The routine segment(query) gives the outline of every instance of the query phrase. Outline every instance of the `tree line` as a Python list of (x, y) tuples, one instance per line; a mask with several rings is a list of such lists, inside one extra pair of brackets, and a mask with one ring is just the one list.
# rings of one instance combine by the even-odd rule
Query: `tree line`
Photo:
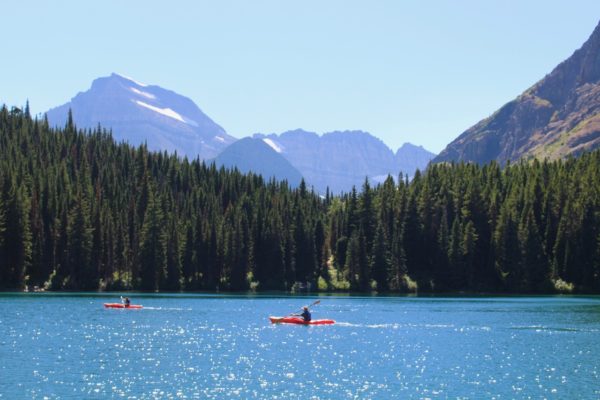
[(169, 154), (114, 141), (110, 132), (101, 127), (84, 130), (76, 128), (70, 115), (64, 128), (51, 128), (46, 119), (32, 118), (28, 108), (4, 108), (0, 109), (0, 288), (14, 290), (34, 285), (47, 290), (135, 290), (154, 291), (337, 290), (367, 292), (494, 292), (509, 293), (600, 292), (600, 152), (586, 153), (575, 159), (548, 161), (529, 160), (512, 165), (436, 164), (412, 177), (389, 178), (375, 187), (366, 179), (362, 187), (338, 196), (317, 194), (303, 182), (296, 188), (281, 182)]

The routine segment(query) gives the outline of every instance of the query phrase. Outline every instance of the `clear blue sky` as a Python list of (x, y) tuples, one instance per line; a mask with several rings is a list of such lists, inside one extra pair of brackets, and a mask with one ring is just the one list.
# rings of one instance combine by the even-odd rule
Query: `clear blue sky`
[(200, 108), (236, 138), (258, 132), (269, 133), (301, 128), (321, 133), (334, 130), (361, 129), (373, 133), (394, 150), (407, 140), (439, 153), (456, 136), (531, 86), (583, 44), (600, 19), (600, 0), (547, 1), (538, 0), (392, 1), (258, 1), (58, 1), (3, 1), (0, 17), (3, 56), (0, 65), (0, 102), (20, 106), (28, 99), (35, 114), (64, 103), (80, 91), (87, 90), (95, 78), (117, 72), (148, 84), (156, 84), (192, 98)]

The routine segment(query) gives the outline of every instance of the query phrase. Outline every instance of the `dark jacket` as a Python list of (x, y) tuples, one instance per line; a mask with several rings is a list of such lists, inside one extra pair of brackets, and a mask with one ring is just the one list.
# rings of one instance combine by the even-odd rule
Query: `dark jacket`
[(311, 321), (311, 314), (309, 310), (307, 309), (306, 309), (300, 314), (303, 319), (307, 322)]

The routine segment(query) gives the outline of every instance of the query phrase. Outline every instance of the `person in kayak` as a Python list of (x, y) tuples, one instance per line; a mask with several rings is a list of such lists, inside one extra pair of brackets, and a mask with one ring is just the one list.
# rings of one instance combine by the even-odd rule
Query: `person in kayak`
[(307, 305), (303, 307), (303, 312), (299, 314), (292, 314), (296, 316), (301, 316), (305, 322), (310, 322), (311, 320), (311, 314)]
[(130, 299), (127, 297), (126, 297), (123, 299), (123, 303), (125, 307), (129, 307), (130, 305)]

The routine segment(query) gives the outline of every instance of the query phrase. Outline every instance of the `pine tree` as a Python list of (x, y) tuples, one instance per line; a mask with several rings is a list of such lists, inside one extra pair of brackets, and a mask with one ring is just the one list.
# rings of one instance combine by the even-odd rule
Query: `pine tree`
[(507, 203), (501, 209), (494, 237), (494, 241), (496, 268), (505, 285), (505, 290), (512, 292), (522, 292), (523, 275), (521, 270), (520, 255), (520, 248), (518, 236), (518, 228), (511, 210), (512, 207)]
[(520, 225), (518, 234), (521, 247), (521, 270), (526, 272), (526, 277), (521, 278), (521, 285), (525, 288), (527, 292), (539, 293), (547, 290), (550, 284), (550, 273), (548, 259), (545, 253), (533, 210), (529, 209)]
[(403, 236), (403, 246), (406, 258), (406, 265), (408, 275), (419, 280), (425, 280), (421, 275), (421, 266), (423, 265), (424, 249), (422, 243), (422, 230), (417, 209), (416, 198), (415, 200), (414, 195), (408, 198), (407, 207), (404, 216), (402, 238)]
[(470, 290), (478, 290), (478, 280), (480, 277), (476, 268), (479, 263), (476, 257), (476, 253), (478, 237), (475, 227), (472, 221), (468, 221), (464, 226), (462, 236), (462, 240), (460, 245), (466, 278), (466, 288)]
[(359, 217), (359, 225), (363, 232), (366, 247), (366, 251), (370, 252), (373, 244), (375, 225), (375, 216), (372, 190), (369, 183), (368, 178), (365, 178), (360, 196), (358, 213)]
[(327, 258), (327, 253), (325, 247), (326, 240), (325, 239), (325, 232), (324, 225), (321, 219), (318, 219), (315, 225), (313, 235), (315, 243), (316, 267), (316, 275), (327, 279), (328, 275), (326, 262)]
[(92, 250), (93, 229), (89, 220), (90, 214), (90, 210), (87, 200), (79, 194), (75, 203), (69, 213), (67, 229), (67, 260), (66, 269), (68, 273), (67, 281), (64, 288), (69, 289), (73, 289), (80, 288), (86, 290), (93, 290), (98, 288), (98, 272), (94, 267), (91, 260)]
[(462, 234), (463, 230), (462, 226), (458, 218), (455, 218), (452, 224), (448, 248), (448, 270), (446, 275), (445, 273), (446, 278), (443, 285), (447, 287), (450, 290), (456, 291), (463, 287), (466, 287), (466, 283), (464, 275), (463, 252), (462, 246), (463, 240)]
[(166, 275), (164, 284), (162, 288), (167, 290), (176, 292), (181, 290), (182, 275), (180, 235), (178, 228), (178, 222), (175, 218), (171, 218), (168, 224), (168, 230), (166, 234), (167, 239), (165, 247), (166, 249)]
[(360, 252), (361, 254), (360, 245), (359, 233), (355, 231), (350, 238), (348, 242), (347, 251), (345, 258), (346, 263), (345, 265), (345, 269), (347, 272), (351, 290), (359, 290), (360, 284)]
[[(230, 237), (231, 254), (229, 263), (230, 267), (230, 275), (228, 280), (230, 283), (230, 289), (234, 291), (242, 291), (248, 289), (247, 276), (248, 268), (251, 263), (250, 258), (248, 240), (249, 234), (248, 223), (245, 214), (237, 215), (234, 221), (235, 225)], [(278, 272), (283, 276), (283, 259)]]
[(376, 228), (372, 253), (371, 258), (371, 269), (373, 278), (377, 284), (377, 290), (384, 292), (389, 289), (388, 278), (388, 272), (391, 268), (389, 255), (387, 250), (385, 234), (384, 233), (383, 225), (380, 223)]
[(182, 289), (187, 291), (198, 290), (198, 268), (196, 258), (196, 252), (194, 248), (195, 241), (194, 236), (194, 231), (191, 223), (186, 224), (185, 240), (183, 246), (182, 271), (184, 283)]
[(29, 221), (29, 199), (25, 192), (24, 187), (18, 187), (16, 183), (10, 179), (6, 179), (4, 187), (6, 209), (5, 214), (5, 229), (2, 252), (0, 256), (0, 285), (6, 288), (22, 288), (25, 284), (25, 274), (31, 263), (31, 256), (32, 240)]
[[(6, 229), (6, 212), (4, 207), (3, 198), (4, 197), (0, 196), (0, 249), (4, 248), (3, 247), (4, 241), (4, 236)], [(0, 186), (2, 186), (2, 178), (0, 175)]]
[(450, 233), (448, 223), (447, 209), (444, 206), (442, 216), (440, 220), (440, 224), (437, 237), (437, 256), (433, 275), (434, 283), (434, 287), (438, 290), (443, 291), (448, 283), (450, 278), (449, 267), (449, 249)]
[(141, 233), (140, 258), (140, 289), (148, 291), (154, 291), (158, 289), (158, 283), (165, 274), (165, 244), (164, 217), (160, 202), (154, 189), (152, 187), (149, 191), (148, 204)]

